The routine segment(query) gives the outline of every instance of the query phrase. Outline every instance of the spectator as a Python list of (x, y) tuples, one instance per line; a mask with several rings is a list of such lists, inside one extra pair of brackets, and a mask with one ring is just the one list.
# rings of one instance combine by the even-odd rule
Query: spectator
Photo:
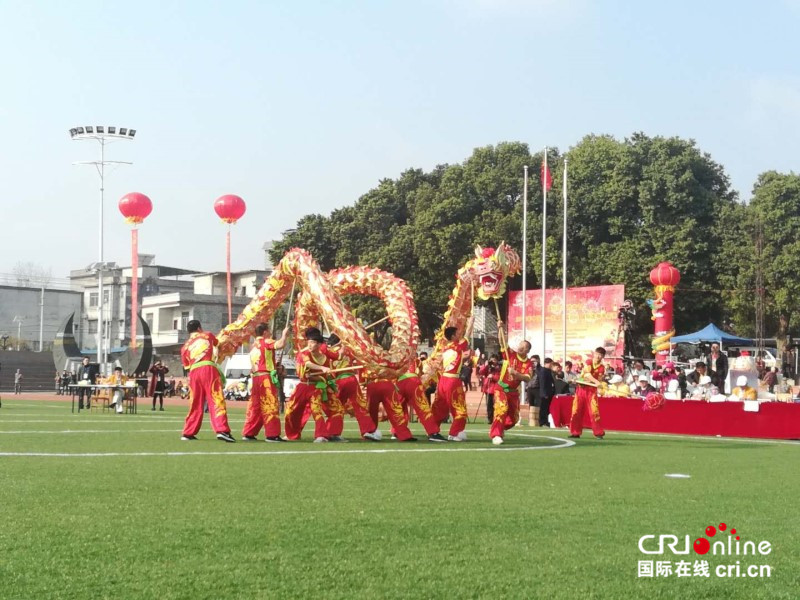
[(570, 388), (569, 384), (565, 379), (566, 372), (557, 372), (554, 383), (555, 393), (557, 395), (568, 395), (570, 392)]
[(123, 375), (123, 371), (121, 367), (117, 366), (112, 374), (105, 383), (115, 386), (121, 386), (111, 390), (111, 401), (108, 408), (115, 408), (117, 413), (120, 414), (123, 412), (123, 402), (125, 391), (120, 387), (125, 385), (127, 378)]
[(666, 388), (663, 392), (665, 399), (672, 400), (678, 400), (682, 398), (679, 381), (678, 379), (670, 379), (667, 384)]
[(529, 407), (529, 423), (533, 425), (539, 422), (539, 400), (540, 396), (538, 374), (538, 370), (540, 363), (540, 357), (537, 355), (532, 355), (532, 377), (526, 384), (526, 400)]
[(736, 381), (736, 386), (727, 400), (732, 401), (757, 400), (757, 391), (748, 385), (748, 379), (746, 375), (740, 375)]
[(460, 378), (462, 382), (465, 392), (471, 391), (472, 383), (471, 381), (472, 377), (472, 363), (471, 358), (467, 357), (462, 364), (460, 372)]
[(710, 352), (704, 361), (706, 364), (713, 383), (720, 390), (724, 389), (725, 382), (728, 371), (728, 360), (725, 354), (720, 352), (720, 345), (717, 343), (712, 343)]
[(169, 369), (163, 365), (162, 360), (156, 360), (154, 364), (150, 369), (151, 377), (148, 391), (153, 400), (152, 411), (156, 411), (156, 401), (159, 400), (159, 407), (160, 411), (164, 411), (163, 405), (164, 395), (166, 391), (166, 383), (165, 379)]
[(619, 374), (615, 374), (610, 378), (606, 396), (630, 396), (630, 389), (628, 385), (624, 383), (623, 377)]
[(23, 376), (21, 372), (21, 369), (17, 369), (14, 376), (14, 394), (17, 395), (21, 394)]
[(765, 385), (768, 389), (769, 393), (774, 393), (774, 389), (777, 382), (778, 376), (776, 367), (773, 367), (764, 374), (763, 381)]
[(700, 361), (695, 364), (694, 370), (686, 376), (687, 384), (693, 387), (698, 385), (701, 378), (707, 374), (706, 363)]
[[(95, 365), (91, 365), (88, 357), (84, 357), (77, 373), (77, 378), (81, 386), (85, 386), (94, 385), (96, 381), (98, 373), (97, 369)], [(88, 409), (91, 408), (91, 403), (92, 389), (89, 387), (78, 387), (79, 410), (84, 408)]]
[(55, 394), (57, 395), (61, 395), (61, 384), (60, 386), (61, 375), (60, 373), (57, 369), (55, 372), (54, 384), (55, 388)]
[(706, 375), (702, 375), (699, 379), (697, 384), (691, 392), (690, 399), (694, 400), (709, 401), (711, 397), (718, 394), (718, 390), (712, 383), (710, 376)]
[(487, 417), (487, 421), (490, 425), (494, 419), (494, 396), (493, 391), (496, 384), (499, 379), (500, 366), (500, 356), (494, 355), (480, 368), (481, 382), (481, 392), (486, 396)]
[(537, 368), (537, 373), (539, 385), (539, 412), (538, 425), (541, 427), (549, 427), (550, 404), (555, 393), (555, 389), (553, 373), (551, 368), (553, 361), (549, 358), (545, 358), (543, 365)]
[(647, 375), (649, 380), (650, 373), (642, 360), (638, 359), (633, 361), (633, 364), (627, 377), (626, 382), (631, 387), (638, 385), (639, 376), (643, 375)]
[(634, 391), (635, 394), (640, 396), (645, 397), (650, 393), (656, 391), (654, 387), (649, 383), (649, 377), (644, 374), (640, 374), (637, 380), (637, 385)]

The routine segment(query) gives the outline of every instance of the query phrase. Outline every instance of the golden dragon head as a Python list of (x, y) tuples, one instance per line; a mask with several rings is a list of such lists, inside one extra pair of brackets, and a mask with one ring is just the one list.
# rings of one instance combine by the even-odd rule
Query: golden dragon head
[(517, 253), (509, 246), (502, 241), (496, 248), (476, 246), (475, 253), (476, 258), (469, 262), (469, 272), (473, 282), (476, 282), (476, 295), (483, 300), (502, 297), (506, 290), (507, 278), (521, 273), (521, 262)]

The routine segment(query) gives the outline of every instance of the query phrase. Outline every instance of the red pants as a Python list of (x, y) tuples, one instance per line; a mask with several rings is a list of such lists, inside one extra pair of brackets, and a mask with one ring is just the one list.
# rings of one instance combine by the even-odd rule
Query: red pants
[(316, 388), (314, 384), (301, 382), (296, 387), (286, 406), (285, 413), (285, 429), (286, 437), (291, 440), (296, 440), (300, 438), (305, 421), (303, 418), (307, 405), (310, 405), (311, 415), (315, 421), (315, 438), (322, 437), (340, 436), (343, 429), (343, 420), (344, 410), (336, 394), (329, 387), (327, 391), (327, 401), (323, 401), (324, 397), (323, 390)]
[(419, 420), (428, 435), (439, 433), (440, 429), (439, 423), (433, 416), (432, 411), (425, 395), (420, 379), (417, 377), (410, 377), (397, 382), (397, 386), (403, 407), (407, 414), (409, 408), (413, 408)]
[(228, 424), (226, 404), (223, 393), (219, 372), (214, 365), (205, 365), (191, 370), (189, 374), (190, 402), (189, 412), (186, 418), (183, 432), (183, 436), (195, 436), (201, 428), (204, 411), (204, 403), (207, 402), (212, 427), (215, 433), (230, 433), (230, 428)]
[(573, 401), (572, 414), (570, 422), (570, 431), (571, 435), (581, 435), (583, 428), (584, 411), (588, 411), (589, 413), (592, 429), (595, 436), (603, 436), (605, 433), (600, 424), (600, 417), (596, 389), (588, 386), (578, 385), (575, 396)]
[(467, 413), (464, 387), (460, 379), (441, 376), (437, 386), (436, 398), (432, 410), (434, 419), (441, 424), (447, 418), (448, 412), (452, 417), (452, 422), (448, 435), (455, 436), (465, 429), (467, 418)]
[(341, 403), (344, 406), (348, 404), (352, 407), (354, 415), (358, 423), (361, 435), (374, 431), (377, 427), (376, 423), (371, 417), (369, 413), (368, 403), (361, 390), (360, 384), (356, 376), (351, 376), (337, 380), (338, 395)]
[(395, 436), (401, 441), (409, 439), (412, 435), (408, 427), (408, 419), (403, 409), (397, 389), (393, 381), (382, 380), (368, 383), (366, 387), (367, 402), (370, 416), (374, 422), (378, 422), (378, 406), (382, 404), (391, 424)]
[(514, 390), (507, 392), (498, 386), (494, 391), (494, 417), (489, 434), (490, 438), (498, 436), (502, 438), (505, 431), (514, 427), (518, 420), (520, 399), (518, 390)]
[(251, 437), (256, 437), (263, 424), (265, 437), (275, 437), (280, 436), (281, 426), (279, 416), (279, 406), (278, 391), (269, 374), (253, 376), (251, 395), (248, 402), (242, 436)]

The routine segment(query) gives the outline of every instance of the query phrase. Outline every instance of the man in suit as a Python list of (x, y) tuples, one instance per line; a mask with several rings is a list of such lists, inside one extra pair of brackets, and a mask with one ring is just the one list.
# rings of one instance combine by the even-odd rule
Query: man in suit
[(728, 369), (728, 360), (726, 355), (721, 353), (719, 343), (712, 343), (710, 352), (705, 361), (708, 370), (713, 382), (720, 390), (724, 390)]
[[(83, 357), (82, 364), (78, 369), (77, 376), (78, 383), (87, 382), (83, 385), (95, 385), (98, 372), (97, 365), (91, 365), (88, 357)], [(88, 410), (91, 406), (91, 402), (92, 388), (78, 387), (78, 392), (79, 410), (86, 408)]]
[(540, 406), (538, 423), (540, 427), (549, 427), (549, 421), (550, 405), (555, 392), (555, 384), (552, 369), (553, 362), (551, 358), (545, 358), (543, 365), (537, 367), (537, 371), (539, 386)]

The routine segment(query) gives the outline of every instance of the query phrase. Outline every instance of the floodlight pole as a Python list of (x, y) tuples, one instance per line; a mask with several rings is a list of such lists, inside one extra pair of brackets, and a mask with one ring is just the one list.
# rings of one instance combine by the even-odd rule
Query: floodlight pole
[(90, 164), (96, 166), (100, 179), (99, 241), (98, 286), (98, 308), (97, 345), (97, 362), (102, 366), (107, 360), (106, 336), (104, 329), (104, 291), (103, 287), (104, 261), (104, 176), (105, 166), (109, 164), (121, 164), (132, 165), (130, 161), (106, 161), (105, 156), (105, 146), (107, 142), (107, 137), (118, 139), (133, 139), (132, 137), (121, 134), (111, 133), (80, 133), (84, 129), (79, 129), (77, 134), (72, 133), (72, 139), (93, 139), (99, 142), (101, 151), (100, 161), (84, 161), (72, 163), (78, 165)]

